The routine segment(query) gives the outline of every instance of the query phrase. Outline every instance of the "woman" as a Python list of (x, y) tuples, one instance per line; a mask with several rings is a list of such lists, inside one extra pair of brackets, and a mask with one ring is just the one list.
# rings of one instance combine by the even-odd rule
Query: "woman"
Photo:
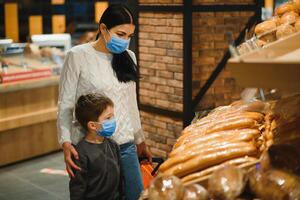
[(140, 156), (146, 156), (151, 163), (151, 155), (147, 149), (144, 141), (145, 139), (142, 131), (136, 96), (136, 83), (139, 77), (137, 73), (136, 59), (134, 53), (127, 49), (129, 45), (130, 39), (133, 35), (135, 28), (133, 17), (130, 11), (126, 7), (119, 5), (113, 5), (108, 7), (101, 17), (99, 24), (99, 32), (96, 41), (74, 47), (67, 54), (61, 76), (59, 90), (58, 113), (58, 131), (59, 141), (63, 148), (66, 166), (67, 171), (70, 177), (74, 177), (73, 170), (79, 170), (81, 169), (72, 162), (71, 156), (78, 160), (78, 155), (72, 144), (76, 145), (83, 135), (79, 124), (75, 120), (73, 112), (75, 103), (78, 97), (89, 92), (100, 92), (112, 99), (115, 105), (115, 116), (117, 123), (117, 128), (115, 133), (112, 138), (120, 145), (120, 149), (122, 162), (122, 168), (125, 180), (125, 191), (126, 199), (133, 200), (138, 199), (140, 193), (143, 189), (137, 154)]

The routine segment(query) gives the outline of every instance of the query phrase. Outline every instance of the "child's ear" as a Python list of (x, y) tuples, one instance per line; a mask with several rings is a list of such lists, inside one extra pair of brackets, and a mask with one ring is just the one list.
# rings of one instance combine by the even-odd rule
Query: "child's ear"
[(91, 121), (90, 120), (87, 124), (87, 128), (90, 130), (94, 130), (94, 132), (97, 128), (95, 123)]

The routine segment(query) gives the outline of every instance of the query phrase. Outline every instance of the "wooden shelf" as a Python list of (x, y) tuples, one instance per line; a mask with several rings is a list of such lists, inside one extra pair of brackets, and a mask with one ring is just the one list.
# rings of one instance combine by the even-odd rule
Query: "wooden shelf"
[(300, 31), (290, 36), (267, 45), (263, 48), (249, 53), (236, 58), (231, 58), (227, 65), (232, 72), (237, 81), (240, 86), (246, 87), (269, 88), (275, 88), (291, 92), (300, 92), (300, 77), (299, 79), (300, 71)]
[(17, 82), (12, 83), (0, 84), (0, 93), (13, 92), (23, 90), (27, 90), (31, 89), (40, 88), (47, 86), (49, 86), (58, 85), (59, 81), (59, 76), (51, 76), (53, 77), (42, 78), (30, 80), (23, 81)]
[(57, 110), (56, 106), (55, 108), (51, 108), (37, 111), (18, 115), (0, 119), (0, 133), (1, 135), (1, 131), (5, 131), (16, 128), (20, 128), (26, 126), (42, 123), (49, 121), (56, 120)]

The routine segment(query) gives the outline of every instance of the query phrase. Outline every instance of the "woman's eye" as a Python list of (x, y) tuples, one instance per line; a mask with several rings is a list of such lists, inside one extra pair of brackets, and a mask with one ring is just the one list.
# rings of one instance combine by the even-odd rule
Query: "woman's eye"
[(118, 33), (116, 34), (120, 37), (124, 37), (126, 35), (124, 34)]

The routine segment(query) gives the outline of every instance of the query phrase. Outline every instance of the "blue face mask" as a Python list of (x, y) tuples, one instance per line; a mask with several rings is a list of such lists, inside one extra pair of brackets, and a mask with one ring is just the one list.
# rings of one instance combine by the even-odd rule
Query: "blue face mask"
[(107, 31), (111, 36), (111, 40), (110, 41), (106, 41), (105, 36), (104, 38), (106, 42), (106, 48), (112, 53), (119, 54), (123, 52), (127, 49), (128, 49), (130, 41), (130, 39), (126, 40), (121, 38), (114, 35), (111, 35), (108, 30)]
[(102, 128), (101, 128), (97, 131), (97, 135), (104, 137), (111, 137), (115, 131), (116, 129), (116, 121), (114, 118), (110, 120), (106, 120), (101, 123)]

